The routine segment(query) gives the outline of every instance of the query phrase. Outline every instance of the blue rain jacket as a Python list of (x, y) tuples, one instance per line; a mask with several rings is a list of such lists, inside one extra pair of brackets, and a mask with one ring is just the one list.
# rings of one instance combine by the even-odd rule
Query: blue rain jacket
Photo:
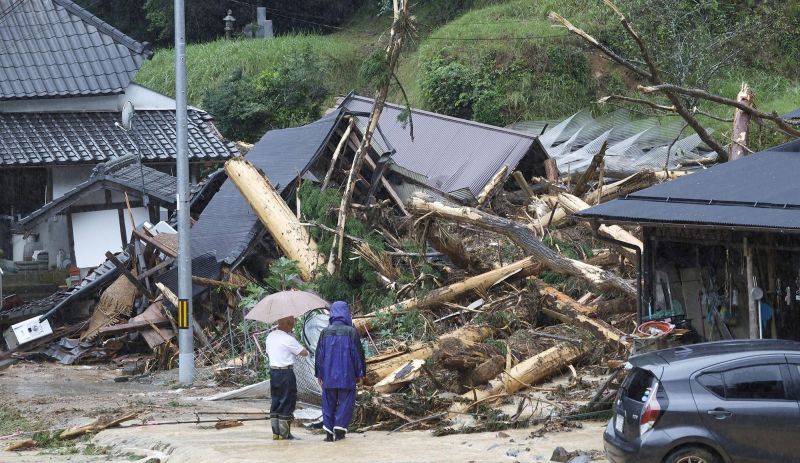
[(330, 325), (323, 330), (320, 336), (315, 357), (315, 376), (321, 379), (323, 388), (356, 389), (356, 379), (365, 377), (365, 357), (359, 334), (353, 326), (348, 304), (342, 301), (336, 301), (331, 306)]

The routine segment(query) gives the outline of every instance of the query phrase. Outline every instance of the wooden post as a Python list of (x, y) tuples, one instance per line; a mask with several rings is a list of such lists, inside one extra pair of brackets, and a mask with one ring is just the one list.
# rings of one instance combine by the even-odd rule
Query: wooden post
[(535, 195), (533, 191), (523, 175), (521, 171), (515, 171), (513, 174), (515, 180), (519, 187), (525, 192), (529, 199), (533, 198)]
[[(607, 149), (607, 141), (604, 141), (600, 149), (596, 155), (594, 155), (589, 165), (582, 175), (579, 176), (573, 188), (572, 192), (574, 195), (579, 197), (584, 195), (589, 189), (589, 183), (603, 160)], [(600, 181), (602, 182), (602, 177)]]
[(338, 160), (338, 158), (347, 142), (354, 125), (354, 121), (351, 117), (349, 123), (342, 137), (333, 154), (330, 166), (326, 174), (323, 182), (321, 187), (321, 191), (324, 191), (328, 185)]
[(759, 339), (759, 325), (758, 306), (757, 301), (752, 298), (752, 291), (754, 287), (753, 276), (754, 276), (753, 269), (752, 251), (748, 244), (748, 240), (746, 236), (743, 240), (743, 249), (746, 261), (747, 294), (749, 311), (749, 335), (750, 339)]
[(280, 249), (286, 254), (289, 259), (297, 261), (301, 276), (305, 281), (309, 281), (318, 267), (324, 263), (322, 256), (318, 253), (316, 244), (306, 229), (299, 224), (293, 212), (280, 195), (269, 182), (251, 163), (241, 158), (232, 158), (225, 163), (225, 171), (247, 201), (253, 208), (256, 214), (267, 229)]
[(558, 182), (559, 174), (557, 164), (555, 159), (547, 159), (544, 161), (544, 165), (547, 179), (550, 183), (555, 184)]
[[(729, 160), (734, 161), (746, 155), (749, 150), (747, 149), (748, 141), (748, 127), (750, 120), (750, 115), (738, 108), (734, 112), (734, 119), (733, 124), (732, 139), (729, 151)], [(737, 101), (750, 107), (753, 107), (754, 96), (751, 88), (746, 83), (742, 83), (741, 90), (737, 96)]]
[(776, 276), (777, 272), (776, 263), (776, 251), (770, 248), (767, 252), (767, 271), (768, 275), (767, 290), (767, 294), (773, 295), (773, 300), (767, 299), (771, 304), (773, 308), (773, 314), (770, 325), (771, 329), (771, 338), (776, 339), (778, 338), (777, 334), (776, 321), (778, 313), (781, 303), (780, 298), (777, 294)]

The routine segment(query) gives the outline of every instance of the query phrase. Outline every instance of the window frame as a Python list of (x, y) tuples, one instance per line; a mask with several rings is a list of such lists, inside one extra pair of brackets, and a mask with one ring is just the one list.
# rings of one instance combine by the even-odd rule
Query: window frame
[[(800, 371), (795, 372), (791, 371), (789, 360), (786, 355), (766, 355), (731, 361), (716, 365), (697, 372), (696, 374), (692, 375), (692, 379), (701, 388), (708, 393), (720, 400), (728, 402), (762, 402), (766, 401), (795, 402), (798, 400), (798, 380), (800, 380)], [(723, 397), (710, 390), (698, 380), (702, 375), (715, 373), (721, 374), (724, 387), (727, 389), (727, 385), (725, 381), (725, 373), (733, 370), (751, 367), (767, 366), (770, 365), (777, 365), (780, 371), (786, 397), (782, 399), (774, 398), (733, 398)], [(795, 358), (800, 368), (800, 355)]]

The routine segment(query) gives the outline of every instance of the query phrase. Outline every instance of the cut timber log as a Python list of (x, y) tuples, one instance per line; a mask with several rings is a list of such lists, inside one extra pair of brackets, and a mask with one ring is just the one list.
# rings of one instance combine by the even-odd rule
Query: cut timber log
[(477, 200), (478, 206), (481, 206), (487, 203), (490, 198), (501, 188), (508, 172), (508, 166), (503, 165), (484, 187), (478, 195)]
[[(643, 244), (640, 240), (618, 225), (600, 225), (597, 232), (605, 236), (630, 244), (639, 248), (640, 252), (643, 248)], [(567, 193), (563, 193), (559, 195), (559, 204), (571, 214), (581, 211), (590, 207), (587, 203), (575, 196)], [(620, 246), (620, 253), (630, 262), (637, 266), (637, 259), (636, 252), (626, 247)], [(590, 226), (585, 221), (585, 225)]]
[(632, 297), (636, 297), (636, 290), (630, 282), (613, 273), (577, 260), (567, 258), (548, 247), (538, 239), (533, 229), (518, 222), (486, 213), (473, 208), (459, 206), (444, 202), (424, 193), (417, 193), (409, 201), (409, 209), (414, 212), (424, 214), (431, 213), (443, 219), (472, 224), (484, 229), (507, 236), (519, 246), (534, 259), (552, 271), (570, 275), (583, 279), (593, 286), (602, 290), (613, 290)]
[(76, 427), (65, 429), (59, 436), (60, 440), (69, 439), (96, 432), (106, 429), (115, 427), (124, 422), (136, 418), (139, 414), (139, 412), (133, 412), (110, 419), (97, 419), (88, 424)]
[(377, 313), (391, 314), (404, 312), (413, 309), (425, 308), (435, 304), (449, 301), (470, 290), (485, 289), (504, 279), (516, 274), (529, 276), (529, 271), (542, 268), (535, 258), (526, 258), (501, 268), (493, 270), (483, 274), (468, 278), (462, 281), (430, 291), (423, 296), (411, 298), (379, 310), (365, 317), (352, 320), (355, 327), (362, 333)]
[(452, 414), (467, 412), (474, 403), (488, 400), (493, 397), (497, 397), (515, 392), (541, 381), (567, 367), (578, 359), (587, 351), (588, 347), (579, 347), (571, 343), (564, 342), (548, 349), (520, 363), (510, 370), (502, 373), (489, 383), (488, 388), (469, 392), (461, 397), (471, 401), (470, 403), (456, 403), (449, 409)]
[(596, 190), (586, 195), (584, 199), (588, 204), (593, 205), (609, 201), (613, 199), (627, 195), (643, 189), (662, 181), (672, 180), (688, 174), (685, 172), (669, 172), (661, 171), (655, 172), (651, 170), (643, 170), (616, 182), (603, 186), (602, 190)]
[(393, 372), (414, 360), (425, 360), (432, 356), (439, 343), (450, 337), (454, 337), (466, 343), (473, 342), (473, 343), (480, 342), (492, 335), (494, 332), (493, 328), (482, 326), (464, 326), (450, 333), (440, 336), (435, 342), (427, 344), (423, 343), (416, 343), (411, 346), (408, 352), (400, 354), (393, 354), (377, 357), (370, 358), (367, 362), (367, 374), (365, 380), (365, 385), (374, 385)]
[(395, 391), (404, 385), (419, 377), (422, 369), (426, 361), (421, 359), (415, 359), (417, 360), (412, 360), (391, 373), (374, 386), (374, 391), (382, 393), (390, 393)]
[(598, 338), (622, 347), (629, 348), (631, 343), (625, 338), (625, 333), (598, 319), (589, 318), (594, 311), (590, 307), (583, 305), (556, 289), (545, 285), (542, 281), (537, 281), (540, 288), (539, 293), (544, 305), (541, 309), (549, 316), (565, 323), (578, 326), (588, 331)]
[[(750, 120), (750, 115), (738, 108), (734, 112), (734, 116), (732, 137), (732, 141), (729, 152), (729, 161), (737, 160), (747, 154), (748, 136), (748, 128)], [(744, 82), (737, 97), (737, 101), (750, 107), (753, 107), (754, 95), (751, 88)]]
[(225, 163), (225, 171), (247, 201), (252, 207), (273, 238), (280, 249), (286, 254), (289, 259), (297, 261), (301, 276), (304, 280), (309, 281), (319, 266), (324, 263), (322, 256), (318, 253), (316, 244), (306, 229), (297, 223), (297, 218), (286, 203), (261, 172), (249, 162), (241, 158), (232, 158)]

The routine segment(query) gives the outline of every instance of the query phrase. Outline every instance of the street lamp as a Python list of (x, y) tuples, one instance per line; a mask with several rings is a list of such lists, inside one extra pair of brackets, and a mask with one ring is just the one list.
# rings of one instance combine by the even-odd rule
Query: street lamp
[(232, 15), (232, 10), (228, 10), (227, 15), (223, 19), (225, 26), (225, 33), (226, 39), (230, 39), (230, 36), (233, 30), (233, 25), (236, 20)]

